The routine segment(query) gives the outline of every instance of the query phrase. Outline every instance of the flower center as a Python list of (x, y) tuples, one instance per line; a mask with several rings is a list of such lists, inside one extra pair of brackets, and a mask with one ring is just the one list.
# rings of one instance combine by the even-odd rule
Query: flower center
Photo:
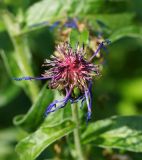
[(83, 75), (82, 70), (83, 72), (85, 65), (84, 67), (84, 63), (83, 65), (84, 61), (80, 56), (76, 55), (72, 55), (68, 56), (64, 57), (64, 58), (61, 63), (61, 65), (60, 65), (62, 69), (59, 71), (61, 71), (62, 79), (66, 80), (64, 81), (66, 82), (70, 85), (76, 86), (79, 83), (83, 80)]

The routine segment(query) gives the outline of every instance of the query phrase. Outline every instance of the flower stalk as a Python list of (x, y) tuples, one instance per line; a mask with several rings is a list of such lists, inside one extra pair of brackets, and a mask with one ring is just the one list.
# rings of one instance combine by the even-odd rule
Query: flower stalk
[(76, 158), (79, 160), (85, 160), (82, 149), (81, 141), (80, 136), (81, 138), (79, 127), (80, 125), (78, 124), (80, 123), (79, 121), (78, 108), (77, 103), (73, 103), (75, 104), (72, 104), (71, 109), (72, 107), (72, 118), (75, 123), (76, 123), (77, 127), (74, 129), (73, 134), (74, 138), (75, 150), (76, 150), (77, 156)]

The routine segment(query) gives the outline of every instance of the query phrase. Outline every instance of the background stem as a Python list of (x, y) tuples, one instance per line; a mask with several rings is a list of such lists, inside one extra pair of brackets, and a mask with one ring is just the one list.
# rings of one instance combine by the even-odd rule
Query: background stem
[[(10, 37), (13, 44), (14, 50), (14, 55), (16, 62), (19, 67), (20, 71), (21, 69), (22, 75), (20, 76), (34, 76), (34, 74), (31, 66), (32, 64), (32, 59), (26, 36), (18, 36), (21, 31), (21, 30), (20, 26), (18, 22), (16, 22), (15, 17), (8, 12), (9, 11), (5, 11), (3, 12), (2, 13), (2, 18), (8, 32)], [(31, 99), (33, 103), (36, 99), (39, 92), (39, 89), (37, 83), (33, 81), (32, 82), (28, 81), (24, 81), (25, 87), (22, 87)]]
[(73, 103), (75, 104), (72, 104), (72, 118), (77, 125), (77, 127), (75, 128), (73, 133), (74, 137), (75, 148), (77, 153), (77, 159), (80, 160), (85, 160), (85, 157), (84, 159), (81, 143), (80, 136), (79, 125), (80, 127), (79, 123), (78, 108), (77, 103)]

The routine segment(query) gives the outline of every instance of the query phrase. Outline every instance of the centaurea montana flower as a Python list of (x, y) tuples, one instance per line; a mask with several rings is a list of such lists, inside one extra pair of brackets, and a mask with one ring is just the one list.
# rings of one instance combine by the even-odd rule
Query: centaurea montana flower
[[(52, 60), (46, 59), (45, 59), (43, 66), (47, 67), (47, 70), (40, 76), (42, 77), (29, 77), (13, 78), (18, 81), (23, 80), (44, 80), (44, 79), (49, 81), (49, 87), (53, 89), (56, 89), (61, 90), (65, 92), (65, 97), (61, 100), (56, 100), (51, 103), (47, 108), (45, 114), (47, 115), (52, 112), (56, 111), (56, 110), (64, 107), (68, 102), (69, 101), (72, 103), (77, 103), (80, 99), (81, 103), (81, 107), (83, 105), (86, 100), (88, 111), (87, 115), (87, 119), (88, 121), (91, 117), (92, 99), (92, 87), (93, 77), (100, 75), (99, 66), (92, 63), (93, 58), (98, 54), (101, 48), (103, 48), (108, 41), (103, 41), (103, 42), (99, 44), (98, 48), (94, 54), (88, 60), (84, 57), (86, 53), (84, 47), (79, 47), (79, 45), (77, 45), (76, 49), (72, 49), (69, 43), (68, 42), (60, 44), (56, 47), (56, 52), (57, 50), (58, 55), (54, 56), (52, 54), (51, 59)], [(75, 95), (75, 89), (79, 89), (79, 94)]]

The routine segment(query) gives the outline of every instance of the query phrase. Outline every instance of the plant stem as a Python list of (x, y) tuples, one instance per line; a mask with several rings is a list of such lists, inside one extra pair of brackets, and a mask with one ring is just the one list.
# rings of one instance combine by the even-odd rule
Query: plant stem
[[(25, 76), (33, 76), (33, 71), (31, 66), (31, 62), (32, 60), (30, 50), (28, 46), (27, 37), (25, 36), (18, 36), (21, 31), (20, 25), (16, 22), (15, 17), (8, 12), (7, 11), (3, 11), (2, 13), (2, 17), (3, 21), (4, 22), (11, 39), (15, 50), (14, 55), (16, 62), (18, 65), (20, 70), (24, 77)], [(25, 81), (24, 84), (25, 84), (24, 88), (27, 93), (28, 93), (33, 103), (35, 101), (39, 92), (39, 89), (37, 85), (34, 81), (30, 82), (31, 81)]]
[(79, 127), (79, 123), (78, 108), (77, 103), (73, 103), (75, 104), (72, 104), (72, 118), (75, 123), (76, 123), (77, 127), (75, 128), (73, 133), (74, 137), (75, 148), (77, 153), (77, 159), (80, 160), (85, 160), (85, 158), (84, 158), (82, 149), (80, 135)]

